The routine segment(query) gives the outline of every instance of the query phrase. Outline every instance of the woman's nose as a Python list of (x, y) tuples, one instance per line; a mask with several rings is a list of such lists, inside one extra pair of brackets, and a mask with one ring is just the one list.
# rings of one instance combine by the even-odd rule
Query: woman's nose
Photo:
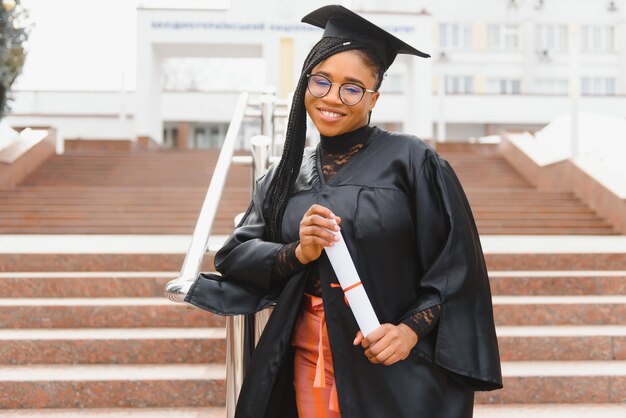
[(329, 91), (322, 99), (323, 99), (330, 103), (342, 103), (340, 96), (340, 87), (342, 86), (333, 83)]

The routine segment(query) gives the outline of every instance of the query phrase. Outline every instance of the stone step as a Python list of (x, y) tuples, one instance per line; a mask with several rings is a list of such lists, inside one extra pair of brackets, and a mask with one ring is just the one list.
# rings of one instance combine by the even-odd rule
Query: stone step
[(544, 204), (540, 202), (516, 202), (516, 204), (504, 204), (500, 205), (491, 203), (487, 201), (485, 202), (471, 203), (472, 211), (475, 217), (480, 214), (500, 214), (503, 216), (509, 216), (518, 215), (523, 218), (531, 216), (539, 216), (543, 214), (566, 214), (589, 213), (589, 207), (576, 204)]
[[(109, 206), (111, 210), (104, 211), (106, 205), (95, 211), (90, 211), (86, 208), (67, 207), (66, 211), (47, 211), (39, 209), (6, 213), (0, 217), (0, 222), (8, 227), (14, 225), (66, 225), (70, 227), (85, 221), (99, 223), (110, 222), (112, 227), (119, 225), (109, 221), (119, 220), (121, 226), (125, 226), (127, 222), (131, 221), (141, 226), (148, 226), (157, 221), (165, 225), (169, 219), (195, 225), (198, 217), (201, 205), (177, 211), (175, 204), (163, 204), (144, 211), (143, 208), (148, 204), (144, 202), (136, 205), (126, 204), (118, 206), (114, 204)], [(603, 229), (613, 229), (612, 225), (597, 217), (586, 219), (573, 218), (569, 219), (531, 218), (521, 221), (514, 218), (492, 218), (488, 215), (475, 216), (477, 227), (485, 229), (519, 229), (536, 230), (541, 227), (557, 231)], [(249, 202), (238, 202), (231, 200), (224, 208), (219, 208), (219, 220), (233, 219), (235, 213), (245, 211)]]
[(501, 326), (497, 327), (498, 342), (502, 361), (561, 361), (584, 360), (626, 360), (626, 326), (596, 325), (598, 326)]
[[(99, 253), (50, 253), (40, 251), (36, 254), (20, 253), (16, 254), (6, 253), (0, 253), (0, 272), (59, 272), (76, 271), (81, 272), (90, 271), (113, 272), (180, 271), (184, 258), (184, 254), (172, 254), (161, 252), (157, 254), (135, 253), (131, 254)], [(581, 253), (490, 253), (484, 254), (489, 271), (567, 271), (586, 270), (603, 271), (626, 271), (626, 253)], [(213, 271), (212, 253), (207, 253), (203, 261), (201, 271)]]
[[(578, 418), (623, 418), (625, 407), (618, 404), (535, 404), (487, 405), (481, 404), (474, 407), (473, 418), (553, 418), (557, 417)], [(172, 417), (183, 418), (226, 418), (226, 409), (219, 407), (210, 407), (208, 408), (108, 408), (86, 409), (36, 409), (20, 410), (16, 409), (0, 411), (0, 417), (57, 417), (61, 416), (66, 418), (81, 417), (99, 417), (118, 418), (127, 417), (168, 418)]]
[[(38, 366), (0, 366), (0, 408), (61, 408), (218, 406), (224, 403), (224, 367), (219, 365), (42, 365)], [(548, 362), (502, 362), (505, 389), (497, 391), (476, 393), (476, 404), (559, 403), (621, 403), (625, 401), (626, 361)]]
[(623, 418), (626, 411), (626, 406), (618, 404), (604, 404), (600, 403), (596, 404), (558, 404), (550, 403), (534, 404), (487, 405), (475, 405), (473, 418), (563, 418)]
[[(136, 194), (144, 197), (159, 198), (166, 201), (185, 194), (180, 192), (187, 189), (190, 198), (196, 199), (205, 195), (208, 186), (197, 186), (192, 188), (188, 186), (178, 191), (171, 190), (173, 186), (163, 187), (148, 186), (144, 184), (142, 190), (132, 193), (138, 188), (135, 186), (117, 187), (91, 185), (87, 191), (87, 186), (60, 187), (48, 186), (49, 191), (41, 190), (31, 190), (31, 187), (21, 187), (11, 191), (0, 192), (3, 201), (30, 202), (35, 202), (39, 199), (51, 199), (52, 202), (59, 201), (61, 197), (78, 201), (89, 199), (98, 199), (103, 200), (115, 198), (132, 198)], [(577, 199), (572, 198), (568, 199), (537, 195), (520, 196), (514, 197), (498, 193), (484, 194), (479, 194), (468, 192), (467, 195), (473, 209), (486, 208), (505, 208), (510, 207), (514, 208), (520, 205), (539, 208), (545, 207), (582, 208), (589, 210), (589, 208)], [(224, 194), (250, 198), (250, 190), (248, 184), (231, 184), (227, 182)]]
[[(166, 206), (178, 203), (180, 205), (185, 208), (190, 208), (199, 210), (206, 193), (183, 196), (177, 195), (166, 195), (161, 192), (155, 192), (153, 193), (140, 195), (132, 194), (126, 194), (90, 196), (79, 196), (58, 194), (54, 197), (28, 196), (11, 197), (3, 200), (2, 207), (8, 209), (18, 209), (20, 206), (27, 210), (45, 209), (48, 204), (51, 208), (81, 205), (74, 210), (79, 210), (84, 208), (89, 209), (101, 204), (109, 207), (122, 206), (142, 206), (161, 205)], [(235, 202), (250, 200), (250, 193), (237, 193), (225, 192), (220, 203), (220, 204), (231, 205)]]
[(19, 408), (100, 408), (123, 407), (170, 407), (223, 406), (225, 397), (225, 369), (223, 365), (211, 364), (207, 365), (56, 365), (0, 366), (0, 409)]
[(546, 295), (626, 295), (626, 271), (490, 271), (489, 273), (492, 295), (525, 295), (529, 296)]
[(0, 273), (0, 287), (5, 289), (3, 297), (8, 298), (33, 298), (68, 297), (72, 298), (83, 297), (159, 297), (164, 295), (164, 288), (167, 282), (179, 276), (180, 272), (24, 272), (6, 273)]
[[(167, 282), (179, 276), (179, 272), (8, 272), (0, 273), (0, 285), (4, 290), (4, 298), (97, 297), (158, 297), (163, 295), (163, 289)], [(626, 295), (626, 271), (490, 271), (489, 276), (493, 295), (524, 295), (528, 296), (551, 295), (557, 296), (572, 295)]]
[(618, 296), (493, 296), (494, 317), (496, 325), (626, 325), (626, 296)]
[(480, 234), (485, 235), (581, 235), (622, 235), (611, 228), (595, 227), (597, 228), (578, 228), (556, 227), (551, 228), (543, 227), (482, 227), (478, 224), (478, 230)]
[[(600, 219), (596, 214), (590, 211), (570, 212), (551, 212), (544, 211), (540, 212), (534, 213), (532, 215), (533, 220), (559, 220), (567, 224), (570, 221), (596, 221)], [(515, 213), (501, 210), (497, 211), (474, 211), (474, 217), (477, 219), (501, 220), (512, 221), (528, 215), (516, 209)]]
[[(3, 210), (2, 215), (6, 217), (16, 214), (29, 213), (53, 213), (61, 211), (70, 211), (78, 213), (87, 212), (105, 212), (111, 210), (129, 210), (151, 212), (171, 211), (177, 203), (180, 212), (199, 212), (204, 196), (186, 196), (183, 205), (180, 198), (171, 197), (154, 196), (132, 196), (125, 200), (116, 197), (108, 198), (97, 197), (91, 198), (59, 198), (55, 201), (42, 198), (35, 198), (30, 202), (23, 200), (17, 202), (12, 199), (5, 200), (0, 206)], [(545, 207), (543, 208), (534, 208), (533, 219), (546, 220), (561, 219), (565, 221), (570, 220), (593, 220), (600, 219), (595, 213), (584, 207), (561, 208)], [(495, 208), (491, 206), (474, 210), (474, 216), (479, 219), (486, 218), (495, 220), (500, 219), (509, 220), (529, 216), (528, 212), (519, 206), (508, 208)], [(249, 202), (249, 196), (231, 196), (227, 194), (222, 199), (219, 207), (228, 208), (239, 207), (243, 201)]]
[[(0, 234), (50, 234), (54, 235), (63, 234), (117, 234), (124, 235), (128, 234), (181, 235), (191, 235), (196, 224), (190, 221), (189, 225), (181, 226), (154, 225), (143, 226), (139, 225), (115, 226), (107, 225), (93, 226), (88, 223), (84, 225), (69, 226), (61, 224), (56, 226), (47, 226), (43, 224), (26, 226), (20, 225), (4, 227), (0, 225)], [(540, 227), (482, 227), (479, 224), (478, 229), (482, 235), (606, 235), (621, 235), (611, 228), (598, 227), (594, 228), (576, 228), (556, 227), (552, 228)], [(213, 230), (216, 234), (226, 234), (232, 231), (232, 226), (215, 224)], [(235, 213), (244, 211), (243, 205), (241, 210)]]
[[(69, 185), (60, 187), (40, 186), (21, 186), (14, 189), (6, 190), (0, 190), (0, 197), (4, 200), (5, 198), (29, 196), (54, 197), (62, 193), (68, 196), (78, 197), (130, 195), (151, 195), (160, 193), (166, 196), (175, 195), (182, 196), (186, 195), (197, 196), (203, 196), (207, 190), (205, 187), (180, 185), (181, 186), (162, 186), (149, 188), (138, 186), (131, 186), (122, 188), (115, 186), (101, 186), (97, 187), (85, 186), (73, 186)], [(233, 187), (224, 192), (236, 194), (243, 194), (249, 191), (247, 187)]]
[(626, 361), (522, 361), (520, 362), (502, 362), (502, 371), (504, 382), (504, 389), (496, 391), (476, 393), (475, 401), (479, 404), (555, 403), (622, 403), (626, 401)]
[(0, 364), (9, 365), (48, 364), (185, 364), (225, 363), (225, 340), (226, 332), (224, 328), (115, 328), (109, 329), (93, 328), (91, 329), (44, 329), (0, 330)]
[(85, 328), (172, 327), (178, 328), (185, 327), (223, 327), (226, 321), (223, 317), (185, 305), (171, 302), (164, 297), (158, 298), (73, 298), (51, 299), (38, 298), (34, 299), (25, 298), (21, 299), (0, 299), (0, 328), (13, 329), (62, 328)]
[[(0, 417), (52, 417), (56, 418), (61, 417), (67, 418), (80, 417), (89, 417), (126, 418), (130, 416), (135, 417), (158, 418), (226, 418), (226, 409), (222, 407), (190, 408), (95, 408), (73, 409), (57, 409), (53, 408), (39, 409), (20, 409), (0, 410)], [(613, 418), (613, 417), (607, 414), (607, 418)]]
[(491, 219), (487, 217), (485, 218), (476, 218), (477, 227), (498, 227), (511, 229), (520, 227), (537, 228), (539, 227), (552, 228), (573, 229), (578, 228), (584, 229), (591, 228), (612, 228), (612, 225), (600, 218), (588, 219), (541, 219), (537, 218), (517, 219)]
[[(93, 216), (101, 216), (108, 213), (123, 214), (127, 214), (131, 215), (136, 213), (142, 216), (148, 216), (156, 214), (167, 214), (171, 216), (180, 214), (186, 217), (193, 216), (197, 218), (200, 211), (200, 207), (188, 207), (171, 205), (165, 205), (158, 207), (144, 203), (140, 204), (106, 205), (101, 205), (94, 203), (89, 203), (79, 209), (75, 209), (72, 205), (46, 205), (27, 207), (29, 206), (15, 206), (3, 205), (2, 208), (8, 211), (0, 213), (1, 219), (10, 219), (23, 218), (27, 216), (49, 216), (56, 217), (64, 213), (85, 214)], [(220, 209), (227, 210), (236, 210), (240, 209), (240, 205), (233, 201), (223, 201)], [(217, 216), (226, 216), (218, 211)]]
[(549, 253), (529, 252), (527, 253), (491, 253), (485, 254), (487, 266), (490, 271), (535, 271), (539, 270), (548, 271), (565, 271), (598, 270), (602, 271), (609, 270), (626, 270), (626, 253), (593, 252), (585, 253), (578, 252), (572, 253)]
[[(140, 272), (151, 271), (180, 271), (186, 254), (161, 252), (152, 254), (146, 253), (127, 253), (113, 254), (103, 253), (99, 251), (92, 253), (74, 253), (70, 254), (60, 253), (36, 253), (0, 254), (0, 271), (9, 272), (63, 272), (74, 271), (83, 272), (87, 271), (96, 272), (114, 272), (121, 271), (125, 272), (132, 271)], [(201, 271), (213, 271), (214, 269), (212, 253), (207, 253), (203, 260)], [(131, 252), (125, 249), (121, 251)]]
[[(150, 226), (115, 226), (107, 225), (93, 226), (89, 225), (79, 226), (73, 226), (59, 225), (52, 227), (45, 226), (45, 224), (40, 225), (4, 227), (0, 226), (0, 234), (50, 234), (54, 235), (63, 234), (117, 234), (121, 235), (136, 234), (142, 235), (146, 234), (163, 235), (167, 234), (174, 235), (192, 235), (195, 225), (189, 224), (190, 225), (180, 226), (154, 225)], [(213, 231), (218, 234), (225, 234), (232, 231), (232, 223), (230, 226), (215, 224), (213, 227)]]
[[(185, 305), (172, 303), (163, 297), (154, 298), (22, 298), (0, 299), (0, 327), (16, 329), (20, 328), (129, 327), (205, 327), (220, 326), (224, 324), (224, 318), (198, 309), (189, 308)], [(495, 321), (497, 325), (626, 325), (626, 296), (493, 296)]]
[[(9, 365), (48, 364), (169, 364), (192, 363), (225, 363), (225, 328), (88, 328), (84, 329), (0, 329), (0, 364)], [(501, 361), (565, 361), (580, 360), (626, 360), (626, 326), (503, 326), (497, 328)]]

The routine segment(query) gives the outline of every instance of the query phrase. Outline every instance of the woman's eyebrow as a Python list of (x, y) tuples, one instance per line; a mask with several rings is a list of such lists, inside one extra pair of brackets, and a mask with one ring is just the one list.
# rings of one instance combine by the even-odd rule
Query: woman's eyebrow
[[(362, 85), (366, 85), (362, 81), (356, 78), (351, 77), (347, 77), (343, 79), (347, 82), (356, 83)], [(331, 74), (327, 73), (329, 72), (321, 71), (317, 71), (316, 74), (320, 74), (325, 76), (330, 79), (331, 79)]]

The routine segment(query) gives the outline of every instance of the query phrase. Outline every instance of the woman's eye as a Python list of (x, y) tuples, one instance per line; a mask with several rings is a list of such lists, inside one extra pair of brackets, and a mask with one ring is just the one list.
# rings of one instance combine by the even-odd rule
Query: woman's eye
[(359, 86), (353, 85), (344, 85), (344, 91), (349, 94), (359, 94), (363, 91), (362, 90)]
[(330, 82), (324, 79), (315, 78), (314, 81), (318, 86), (321, 86), (326, 87), (330, 85)]

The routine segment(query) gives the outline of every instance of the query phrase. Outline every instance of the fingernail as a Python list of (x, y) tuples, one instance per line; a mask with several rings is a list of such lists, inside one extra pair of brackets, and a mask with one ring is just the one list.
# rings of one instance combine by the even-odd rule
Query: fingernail
[(334, 241), (338, 241), (336, 242), (340, 241), (340, 237), (337, 235), (334, 236)]
[(339, 226), (335, 224), (333, 228), (335, 231), (339, 231), (340, 230)]

